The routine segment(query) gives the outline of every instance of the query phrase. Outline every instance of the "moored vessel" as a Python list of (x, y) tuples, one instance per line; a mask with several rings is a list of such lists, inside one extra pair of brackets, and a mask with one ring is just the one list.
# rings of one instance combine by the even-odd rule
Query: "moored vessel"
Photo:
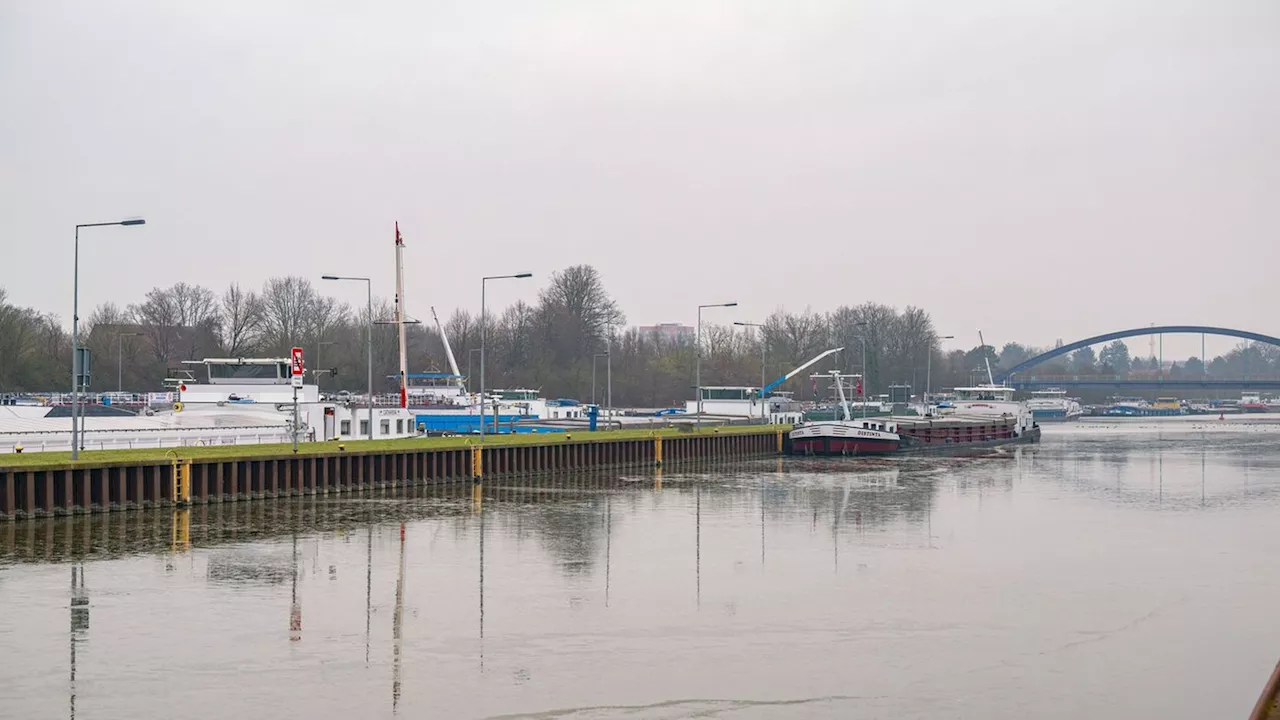
[(1077, 400), (1067, 397), (1065, 390), (1054, 388), (1032, 391), (1026, 403), (1037, 423), (1052, 422), (1064, 422), (1078, 420), (1083, 414), (1082, 407)]

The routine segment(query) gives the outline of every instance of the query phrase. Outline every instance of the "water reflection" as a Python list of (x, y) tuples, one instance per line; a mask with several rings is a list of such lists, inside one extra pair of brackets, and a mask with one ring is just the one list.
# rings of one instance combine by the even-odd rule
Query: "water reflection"
[[(1253, 511), (1276, 504), (1280, 452), (1264, 439), (1194, 444), (1165, 437), (1076, 443), (1049, 438), (1041, 447), (992, 458), (882, 461), (789, 459), (616, 476), (594, 474), (196, 507), (184, 512), (136, 512), (11, 523), (0, 536), (0, 642), (33, 659), (32, 668), (67, 667), (70, 688), (49, 688), (40, 673), (15, 666), (0, 667), (0, 700), (19, 717), (37, 716), (51, 701), (95, 709), (94, 716), (141, 716), (156, 698), (199, 703), (206, 689), (171, 682), (177, 676), (234, 684), (238, 694), (219, 700), (222, 716), (286, 715), (479, 717), (565, 707), (565, 717), (623, 717), (625, 707), (690, 709), (691, 697), (730, 697), (715, 712), (793, 702), (820, 717), (929, 717), (952, 702), (978, 717), (1045, 690), (1044, 678), (1106, 679), (1089, 669), (1126, 646), (1137, 657), (1174, 657), (1162, 618), (1185, 634), (1198, 623), (1179, 613), (1211, 606), (1214, 623), (1249, 620), (1251, 607), (1236, 599), (1226, 620), (1216, 593), (1240, 580), (1235, 571), (1279, 551)], [(87, 571), (95, 580), (94, 662), (76, 646), (88, 640)], [(69, 658), (62, 606), (71, 569)], [(1119, 630), (1146, 616), (1161, 632)], [(1093, 693), (1125, 707), (1125, 699), (1109, 686)], [(1253, 574), (1250, 598), (1275, 589)], [(110, 688), (140, 682), (136, 701)], [(45, 632), (42, 604), (62, 618)], [(1165, 716), (1193, 717), (1194, 699)], [(157, 624), (158, 601), (178, 625)], [(176, 627), (184, 634), (179, 647), (168, 636)], [(1129, 657), (1130, 679), (1144, 667)], [(56, 570), (56, 590), (42, 579)], [(168, 678), (150, 687), (139, 677)]]
[(69, 655), (69, 717), (74, 720), (76, 713), (76, 691), (77, 645), (87, 639), (89, 624), (89, 597), (85, 582), (84, 565), (75, 564), (71, 569)]

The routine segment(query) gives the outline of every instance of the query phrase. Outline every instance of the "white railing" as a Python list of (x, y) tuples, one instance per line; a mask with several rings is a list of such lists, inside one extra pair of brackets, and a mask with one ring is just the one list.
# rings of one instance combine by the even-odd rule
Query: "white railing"
[[(250, 431), (222, 433), (159, 434), (153, 435), (141, 434), (132, 431), (108, 434), (87, 433), (83, 443), (83, 450), (153, 449), (165, 448), (285, 443), (291, 442), (292, 438), (289, 430), (261, 429)], [(21, 446), (24, 453), (69, 451), (71, 447), (70, 433), (60, 433), (47, 436), (32, 434), (22, 437), (15, 434), (0, 439), (0, 454), (16, 452), (16, 446)], [(305, 439), (309, 441), (312, 437), (309, 431)]]

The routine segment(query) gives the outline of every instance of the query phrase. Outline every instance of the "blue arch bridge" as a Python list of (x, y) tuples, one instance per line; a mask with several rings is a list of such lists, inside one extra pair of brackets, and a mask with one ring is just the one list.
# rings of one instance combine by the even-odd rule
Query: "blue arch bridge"
[(1193, 334), (1231, 337), (1260, 342), (1280, 347), (1280, 338), (1244, 330), (1207, 326), (1185, 325), (1152, 326), (1112, 332), (1069, 343), (1029, 359), (995, 375), (995, 381), (1020, 389), (1037, 389), (1050, 388), (1074, 389), (1097, 388), (1139, 390), (1257, 390), (1280, 389), (1280, 379), (1226, 379), (1204, 376), (1171, 378), (1165, 377), (1132, 379), (1122, 376), (1095, 376), (1079, 375), (1037, 376), (1029, 372), (1034, 367), (1085, 347), (1131, 337), (1171, 334)]

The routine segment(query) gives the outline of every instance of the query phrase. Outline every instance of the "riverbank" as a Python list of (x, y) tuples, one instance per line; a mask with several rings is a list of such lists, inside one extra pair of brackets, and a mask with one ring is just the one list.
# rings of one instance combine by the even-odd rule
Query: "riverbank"
[(721, 426), (702, 429), (627, 430), (503, 436), (438, 438), (312, 443), (299, 444), (296, 454), (288, 444), (85, 452), (74, 462), (68, 453), (6, 455), (0, 462), (0, 518), (11, 519), (50, 515), (330, 493), (435, 482), (476, 482), (483, 478), (632, 467), (658, 467), (671, 462), (749, 458), (781, 453), (787, 426)]
[[(334, 441), (299, 443), (296, 456), (315, 456), (336, 453), (365, 454), (370, 453), (465, 449), (482, 445), (487, 448), (537, 445), (662, 438), (682, 438), (784, 432), (790, 430), (790, 426), (755, 426), (711, 426), (702, 430), (644, 429), (546, 434), (520, 434), (486, 435), (483, 442), (475, 435), (384, 440)], [(0, 472), (11, 469), (33, 470), (88, 466), (100, 466), (123, 463), (169, 462), (176, 456), (179, 460), (212, 460), (229, 459), (250, 460), (283, 459), (295, 456), (289, 443), (253, 445), (200, 446), (122, 450), (82, 451), (79, 460), (72, 461), (70, 452), (26, 453), (0, 455)]]

